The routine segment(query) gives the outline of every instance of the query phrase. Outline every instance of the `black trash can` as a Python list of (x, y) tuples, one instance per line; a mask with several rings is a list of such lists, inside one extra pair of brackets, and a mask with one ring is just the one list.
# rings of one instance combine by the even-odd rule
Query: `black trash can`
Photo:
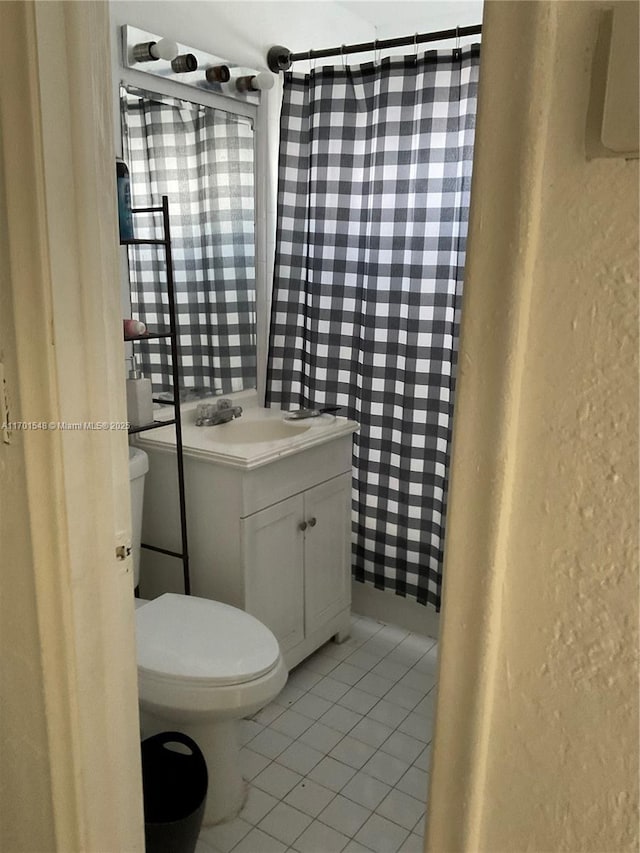
[(205, 759), (197, 744), (187, 735), (177, 732), (164, 732), (145, 739), (142, 743), (142, 764), (146, 853), (194, 853), (200, 830), (205, 807), (208, 784), (208, 773)]

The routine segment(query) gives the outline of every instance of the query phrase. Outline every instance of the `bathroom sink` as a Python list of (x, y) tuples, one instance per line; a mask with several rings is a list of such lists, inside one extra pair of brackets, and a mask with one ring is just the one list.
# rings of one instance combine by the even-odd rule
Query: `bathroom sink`
[[(227, 423), (208, 426), (196, 426), (198, 404), (202, 402), (218, 403), (218, 397), (214, 396), (207, 400), (191, 401), (181, 405), (184, 456), (203, 459), (213, 463), (246, 470), (256, 469), (287, 457), (315, 451), (320, 445), (350, 436), (359, 427), (355, 422), (327, 413), (305, 420), (285, 420), (286, 412), (276, 408), (263, 407), (259, 404), (257, 392), (253, 389), (229, 394), (231, 404), (242, 408), (242, 414)], [(175, 426), (169, 423), (166, 427), (143, 433), (135, 442), (147, 450), (163, 449), (175, 451)], [(166, 418), (173, 418), (173, 409), (166, 407)], [(156, 417), (161, 419), (164, 415), (156, 411)]]
[(298, 426), (279, 420), (245, 420), (237, 419), (228, 423), (215, 426), (201, 428), (209, 430), (212, 440), (217, 443), (234, 444), (252, 444), (284, 440), (296, 437), (310, 429), (309, 425)]

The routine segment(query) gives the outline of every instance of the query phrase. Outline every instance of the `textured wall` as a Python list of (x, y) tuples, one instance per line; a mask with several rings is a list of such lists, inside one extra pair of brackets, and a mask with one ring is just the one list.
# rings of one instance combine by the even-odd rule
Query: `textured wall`
[[(616, 851), (637, 849), (637, 821), (629, 809), (637, 797), (638, 746), (637, 629), (637, 373), (638, 326), (637, 307), (638, 161), (584, 160), (584, 130), (589, 91), (589, 59), (601, 8), (598, 4), (566, 3), (558, 12), (556, 81), (550, 110), (540, 197), (541, 216), (532, 285), (522, 397), (509, 557), (512, 568), (504, 588), (503, 625), (492, 729), (501, 736), (500, 749), (491, 749), (487, 780), (496, 813), (486, 818), (483, 833), (486, 850), (514, 850), (513, 837), (535, 839), (535, 850)], [(500, 819), (501, 805), (510, 810), (510, 821)]]
[(488, 3), (486, 9), (468, 274), (465, 297), (443, 624), (441, 684), (433, 773), (429, 850), (511, 853), (518, 851), (629, 851), (638, 849), (638, 673), (637, 669), (638, 409), (637, 352), (638, 162), (619, 159), (586, 160), (585, 139), (593, 57), (603, 5), (589, 2)]

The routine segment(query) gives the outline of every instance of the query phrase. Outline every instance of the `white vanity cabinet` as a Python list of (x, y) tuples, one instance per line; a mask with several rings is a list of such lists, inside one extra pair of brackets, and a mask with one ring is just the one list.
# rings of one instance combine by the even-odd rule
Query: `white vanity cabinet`
[(245, 518), (241, 521), (241, 544), (245, 576), (245, 609), (268, 625), (278, 638), (282, 649), (287, 652), (319, 632), (350, 605), (350, 528), (351, 476), (350, 471)]
[[(348, 636), (350, 620), (351, 568), (351, 485), (352, 431), (342, 432), (333, 439), (255, 467), (223, 464), (203, 454), (191, 455), (185, 446), (186, 505), (192, 594), (226, 602), (252, 613), (275, 633), (290, 669), (334, 636), (340, 641)], [(139, 441), (149, 456), (142, 538), (171, 550), (179, 539), (176, 508), (175, 467), (171, 450), (150, 440)], [(168, 590), (166, 559), (157, 553), (145, 551), (141, 571), (141, 596), (149, 598)]]

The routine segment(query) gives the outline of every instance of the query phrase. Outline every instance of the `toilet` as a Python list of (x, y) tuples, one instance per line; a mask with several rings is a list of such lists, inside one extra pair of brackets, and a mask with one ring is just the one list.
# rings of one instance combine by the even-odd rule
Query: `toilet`
[[(136, 600), (136, 633), (139, 697), (143, 737), (170, 730), (178, 730), (192, 737), (202, 750), (208, 766), (209, 784), (203, 824), (213, 824), (232, 819), (242, 808), (246, 795), (246, 785), (242, 779), (236, 721), (253, 714), (272, 701), (284, 686), (288, 675), (276, 638), (268, 628), (248, 613), (217, 601), (190, 596), (167, 593), (151, 601)], [(138, 583), (144, 478), (148, 468), (148, 456), (139, 448), (129, 447), (129, 456), (132, 514), (132, 543), (135, 587)]]

